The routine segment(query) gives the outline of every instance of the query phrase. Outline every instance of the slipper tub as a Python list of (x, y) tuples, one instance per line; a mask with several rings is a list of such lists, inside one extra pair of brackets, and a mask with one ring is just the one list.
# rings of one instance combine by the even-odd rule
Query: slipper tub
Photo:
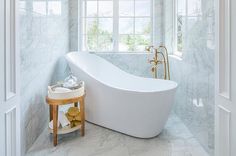
[(90, 122), (128, 135), (140, 138), (151, 138), (157, 136), (163, 129), (170, 113), (174, 99), (177, 86), (177, 83), (171, 81), (158, 79), (146, 78), (135, 76), (125, 72), (102, 58), (93, 54), (82, 52), (71, 52), (66, 55), (66, 58), (73, 74), (81, 80), (85, 81), (86, 91), (85, 107), (86, 109), (86, 120)]

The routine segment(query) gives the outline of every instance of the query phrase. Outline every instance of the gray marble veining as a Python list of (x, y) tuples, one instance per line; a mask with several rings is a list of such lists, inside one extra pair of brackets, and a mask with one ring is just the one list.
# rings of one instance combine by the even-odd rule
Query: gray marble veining
[(59, 79), (63, 79), (66, 71), (66, 63), (63, 57), (64, 54), (69, 51), (69, 36), (68, 15), (69, 17), (68, 8), (68, 0), (59, 0), (55, 1), (45, 0), (19, 0), (20, 35), (21, 79), (21, 112), (22, 152), (22, 156), (24, 153), (34, 142), (44, 129), (47, 123), (48, 109), (47, 105), (45, 103), (45, 97), (47, 93), (47, 86)]
[[(184, 36), (183, 45), (183, 50), (182, 52), (183, 56), (179, 59), (172, 58), (170, 62), (171, 64), (172, 79), (179, 83), (179, 86), (176, 97), (174, 111), (181, 119), (205, 149), (212, 155), (214, 150), (214, 66), (215, 34), (214, 29), (215, 19), (214, 15), (215, 13), (214, 0), (202, 0), (197, 3), (191, 3), (191, 5), (200, 5), (191, 7), (195, 8), (199, 8), (199, 13), (196, 17), (190, 16), (183, 16), (183, 38)], [(171, 43), (173, 43), (173, 30), (174, 24), (171, 15), (173, 12), (173, 1), (167, 0), (165, 3), (165, 20), (164, 24), (166, 29), (165, 32), (165, 43), (171, 48)]]
[(77, 0), (70, 0), (69, 3), (69, 31), (70, 39), (69, 37), (70, 43), (69, 41), (70, 47), (69, 46), (70, 50), (71, 51), (77, 51), (78, 49), (78, 25), (79, 27), (78, 19), (78, 15), (79, 11), (78, 6), (79, 1)]
[(165, 128), (162, 133), (158, 136), (154, 138), (150, 139), (141, 139), (135, 138), (100, 127), (92, 124), (86, 123), (86, 133), (84, 137), (81, 137), (78, 132), (59, 136), (59, 145), (53, 148), (52, 139), (46, 128), (45, 130), (30, 149), (27, 154), (27, 156), (40, 156), (44, 155), (51, 156), (79, 156), (77, 155), (86, 156), (208, 156), (208, 155), (194, 137), (188, 130), (178, 117), (172, 115), (169, 119)]
[(125, 71), (134, 75), (144, 77), (150, 77), (152, 76), (151, 69), (151, 65), (147, 63), (148, 55), (144, 54), (123, 54), (111, 53), (109, 54), (97, 53), (95, 54), (105, 59), (113, 64), (117, 66), (124, 71)]

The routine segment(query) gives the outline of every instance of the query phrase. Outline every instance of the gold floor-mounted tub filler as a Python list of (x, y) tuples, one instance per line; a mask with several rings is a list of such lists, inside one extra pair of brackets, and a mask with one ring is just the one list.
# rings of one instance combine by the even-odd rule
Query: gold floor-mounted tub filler
[(149, 60), (148, 58), (148, 62), (152, 65), (151, 71), (153, 75), (154, 78), (158, 78), (158, 67), (161, 63), (163, 65), (164, 71), (164, 79), (166, 80), (170, 80), (170, 73), (169, 64), (168, 53), (167, 48), (163, 45), (160, 46), (156, 48), (153, 46), (148, 46), (145, 48), (147, 52), (153, 52), (154, 54), (154, 55), (153, 59)]

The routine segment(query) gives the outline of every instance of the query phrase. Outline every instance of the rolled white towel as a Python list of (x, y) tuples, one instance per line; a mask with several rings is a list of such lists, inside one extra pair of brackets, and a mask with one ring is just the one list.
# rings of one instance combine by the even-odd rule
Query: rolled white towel
[[(53, 120), (49, 122), (49, 128), (53, 130)], [(60, 122), (58, 121), (57, 127), (61, 126), (60, 125)]]
[(68, 126), (70, 123), (70, 122), (65, 115), (66, 114), (62, 111), (59, 111), (58, 118), (59, 121), (62, 127)]

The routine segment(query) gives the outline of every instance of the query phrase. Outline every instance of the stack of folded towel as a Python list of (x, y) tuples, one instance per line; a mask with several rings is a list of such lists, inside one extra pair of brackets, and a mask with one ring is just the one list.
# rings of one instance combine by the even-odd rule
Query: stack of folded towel
[[(63, 111), (60, 111), (58, 114), (58, 122), (57, 126), (59, 127), (61, 124), (61, 127), (65, 127), (69, 125), (70, 123), (70, 122), (66, 116), (65, 115)], [(53, 129), (53, 119), (49, 124), (49, 128), (52, 129)]]
[(66, 114), (67, 119), (70, 121), (71, 128), (78, 126), (81, 122), (81, 119), (80, 112), (78, 107), (70, 107), (67, 113)]
[[(81, 118), (79, 108), (77, 107), (71, 107), (67, 110), (69, 111), (65, 114), (63, 111), (59, 111), (58, 116), (58, 125), (56, 126), (60, 127), (61, 126), (63, 128), (70, 125), (71, 128), (78, 126), (81, 122)], [(53, 129), (53, 119), (49, 124), (49, 128), (52, 129)]]

